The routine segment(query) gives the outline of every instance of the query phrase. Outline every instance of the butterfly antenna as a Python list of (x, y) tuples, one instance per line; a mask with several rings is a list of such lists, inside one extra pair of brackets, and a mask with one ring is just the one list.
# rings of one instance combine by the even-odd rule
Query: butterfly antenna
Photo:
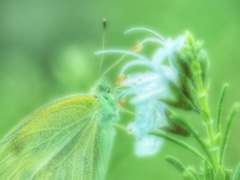
[[(104, 76), (105, 75), (114, 67), (118, 64), (128, 55), (129, 55), (129, 53), (125, 53), (124, 55), (119, 58), (116, 62), (105, 71), (100, 79), (102, 79)], [(141, 44), (137, 43), (137, 44), (132, 50), (133, 53), (137, 53), (141, 51), (143, 48), (143, 46)], [(104, 53), (105, 52), (101, 53), (104, 54)]]
[[(102, 79), (109, 71), (123, 60), (128, 54), (125, 54), (122, 56), (111, 66), (103, 73), (101, 78), (99, 79)], [(104, 53), (103, 52), (103, 54), (104, 54)]]
[[(105, 40), (106, 32), (107, 24), (107, 20), (104, 18), (102, 21), (103, 28), (102, 43), (102, 50), (106, 49), (105, 48)], [(98, 73), (100, 76), (102, 64), (103, 63), (104, 53), (102, 53), (100, 61), (99, 69), (99, 73)]]

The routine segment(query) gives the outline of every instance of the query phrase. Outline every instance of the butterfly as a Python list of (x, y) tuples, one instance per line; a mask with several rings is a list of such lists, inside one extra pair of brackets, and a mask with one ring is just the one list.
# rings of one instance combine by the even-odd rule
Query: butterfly
[(77, 95), (58, 100), (42, 108), (31, 115), (27, 119), (23, 121), (0, 141), (0, 179), (69, 179), (92, 180), (102, 180), (105, 176), (114, 135), (114, 130), (112, 124), (118, 120), (119, 107), (115, 93), (110, 91), (110, 87), (105, 81), (100, 81), (93, 89), (92, 93)]

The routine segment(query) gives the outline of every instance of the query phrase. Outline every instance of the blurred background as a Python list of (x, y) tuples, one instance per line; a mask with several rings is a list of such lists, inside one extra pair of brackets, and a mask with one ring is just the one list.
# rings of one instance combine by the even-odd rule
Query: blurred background
[[(105, 49), (132, 49), (137, 41), (150, 36), (145, 33), (138, 32), (125, 35), (124, 31), (133, 27), (145, 27), (150, 28), (160, 33), (164, 36), (174, 38), (188, 30), (197, 38), (204, 41), (204, 46), (208, 53), (211, 61), (211, 70), (210, 103), (213, 117), (215, 117), (216, 105), (221, 87), (227, 81), (230, 85), (225, 104), (224, 117), (234, 101), (240, 101), (239, 71), (240, 67), (240, 0), (220, 1), (197, 1), (181, 0), (177, 1), (169, 0), (150, 0), (146, 1), (112, 0), (85, 1), (81, 0), (1, 0), (0, 5), (0, 137), (3, 136), (21, 120), (39, 107), (52, 100), (79, 92), (88, 92), (98, 79), (99, 62), (100, 57), (93, 54), (102, 48), (102, 19), (107, 18), (107, 24)], [(117, 130), (116, 140), (114, 144), (106, 180), (128, 180), (163, 179), (170, 180), (181, 179), (180, 174), (164, 160), (164, 156), (168, 154), (179, 156), (185, 165), (190, 165), (197, 168), (201, 168), (196, 158), (190, 154), (168, 142), (165, 143), (161, 151), (155, 156), (143, 158), (139, 158), (134, 155), (134, 138), (121, 130)], [(230, 168), (235, 168), (240, 159), (240, 146), (238, 141), (240, 122), (240, 116), (238, 115), (232, 129), (225, 164)], [(121, 66), (130, 59), (126, 59), (106, 75), (106, 79), (114, 86)], [(105, 55), (102, 72), (118, 59), (121, 55)], [(131, 121), (133, 117), (122, 114), (120, 123), (125, 124)]]

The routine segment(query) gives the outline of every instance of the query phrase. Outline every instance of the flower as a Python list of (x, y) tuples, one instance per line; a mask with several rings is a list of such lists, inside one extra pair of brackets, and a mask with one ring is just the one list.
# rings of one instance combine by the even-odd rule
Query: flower
[[(149, 60), (145, 57), (125, 51), (125, 53), (132, 55), (138, 58), (137, 60), (131, 61), (124, 65), (120, 73), (120, 74), (124, 74), (129, 68), (138, 65), (149, 67), (149, 71), (142, 73), (137, 73), (128, 75), (125, 81), (123, 81), (121, 85), (128, 88), (122, 92), (121, 96), (125, 97), (133, 94), (134, 96), (130, 102), (136, 106), (135, 110), (136, 114), (135, 121), (131, 123), (128, 127), (130, 131), (134, 133), (138, 137), (136, 142), (135, 149), (135, 153), (140, 156), (152, 155), (158, 152), (161, 147), (163, 143), (163, 140), (159, 138), (154, 136), (148, 135), (149, 132), (156, 130), (167, 125), (167, 121), (164, 113), (166, 106), (166, 104), (159, 100), (165, 98), (171, 98), (171, 93), (169, 87), (169, 80), (177, 85), (177, 77), (178, 73), (174, 66), (174, 54), (176, 51), (180, 51), (184, 44), (185, 36), (181, 36), (175, 40), (170, 39), (166, 40), (161, 36), (155, 33), (153, 33), (159, 37), (158, 39), (154, 38), (148, 38), (139, 43), (142, 45), (150, 41), (159, 43), (161, 46), (154, 54), (151, 60)], [(144, 30), (148, 31), (153, 32), (153, 31), (147, 29), (141, 28), (136, 28), (129, 31), (138, 30)], [(164, 65), (163, 62), (167, 58), (169, 65)]]
[(131, 123), (128, 125), (128, 129), (137, 136), (137, 139), (135, 147), (135, 153), (140, 156), (152, 155), (156, 153), (160, 148), (163, 142), (163, 140), (158, 138), (154, 136), (148, 135), (149, 132), (157, 129), (157, 128), (165, 126), (167, 123), (166, 119), (163, 112), (165, 108), (166, 107), (162, 104), (156, 101), (151, 101), (147, 102), (139, 103), (136, 106), (136, 114), (135, 121)]
[[(149, 135), (149, 132), (156, 130), (167, 125), (167, 118), (165, 114), (165, 109), (167, 108), (167, 104), (160, 99), (169, 99), (173, 98), (172, 96), (171, 87), (168, 85), (171, 83), (178, 87), (178, 71), (175, 65), (175, 53), (181, 50), (185, 42), (185, 36), (180, 36), (175, 40), (169, 39), (165, 40), (161, 35), (151, 30), (144, 28), (135, 28), (128, 31), (128, 32), (140, 30), (147, 31), (158, 37), (156, 38), (148, 38), (139, 43), (142, 47), (146, 42), (154, 42), (159, 44), (160, 46), (153, 55), (152, 59), (150, 60), (144, 56), (130, 51), (120, 50), (106, 50), (98, 53), (118, 53), (130, 55), (132, 57), (137, 58), (123, 65), (120, 74), (121, 78), (129, 68), (137, 66), (144, 66), (149, 69), (143, 73), (136, 73), (128, 74), (125, 80), (120, 84), (126, 88), (120, 95), (121, 98), (134, 95), (130, 102), (136, 107), (135, 110), (136, 116), (134, 122), (129, 124), (128, 129), (137, 136), (135, 147), (135, 153), (140, 156), (152, 155), (158, 152), (163, 143), (163, 140), (157, 137)], [(168, 65), (162, 63), (166, 58), (168, 62)]]
[(130, 102), (135, 105), (135, 112), (136, 114), (135, 121), (128, 126), (129, 130), (134, 133), (137, 137), (137, 139), (135, 147), (135, 151), (137, 155), (141, 156), (152, 155), (156, 153), (160, 148), (163, 143), (163, 140), (157, 137), (152, 136), (147, 134), (150, 132), (159, 128), (167, 125), (167, 121), (164, 112), (166, 105), (162, 102), (158, 100), (163, 97), (170, 96), (169, 90), (167, 86), (167, 80), (164, 76), (159, 73), (151, 72), (147, 72), (143, 74), (139, 74), (129, 75), (126, 79), (121, 85), (128, 87), (120, 94), (121, 98), (131, 95), (135, 95)]

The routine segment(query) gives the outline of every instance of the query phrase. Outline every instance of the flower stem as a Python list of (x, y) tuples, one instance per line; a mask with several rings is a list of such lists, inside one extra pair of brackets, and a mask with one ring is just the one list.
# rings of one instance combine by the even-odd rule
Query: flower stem
[(198, 61), (196, 60), (192, 63), (195, 77), (195, 79), (197, 89), (197, 93), (198, 97), (201, 115), (201, 116), (206, 127), (209, 142), (209, 146), (208, 148), (211, 154), (214, 164), (213, 163), (214, 170), (216, 170), (219, 164), (219, 150), (212, 151), (212, 149), (214, 149), (216, 144), (215, 139), (214, 127), (212, 123), (212, 120), (208, 104), (207, 91), (207, 87), (204, 86), (201, 74), (202, 74), (201, 69), (201, 67)]

